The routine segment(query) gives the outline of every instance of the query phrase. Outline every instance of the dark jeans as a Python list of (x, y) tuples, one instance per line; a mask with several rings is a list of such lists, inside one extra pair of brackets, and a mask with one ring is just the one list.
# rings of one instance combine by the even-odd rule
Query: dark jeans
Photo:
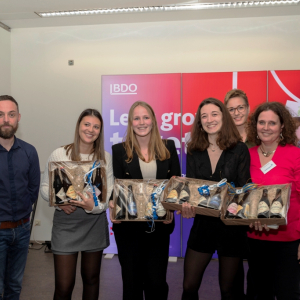
[(249, 269), (251, 273), (251, 277), (255, 285), (257, 295), (250, 298), (248, 294), (246, 299), (265, 300), (272, 300), (275, 296), (277, 300), (300, 300), (300, 267), (297, 256), (300, 240), (289, 242), (266, 241), (253, 239), (249, 239), (250, 252)]
[[(123, 300), (143, 300), (143, 293), (146, 300), (167, 300), (168, 296), (168, 285), (166, 281), (166, 277), (169, 253), (169, 248), (170, 234), (156, 230), (152, 233), (147, 233), (141, 229), (145, 226), (138, 226), (141, 224), (133, 224), (137, 227), (141, 227), (140, 230), (133, 231), (127, 230), (127, 224), (120, 224), (120, 226), (114, 226), (114, 230), (116, 242), (118, 249), (118, 255), (122, 270), (123, 288)], [(161, 225), (168, 226), (163, 224)]]
[(22, 224), (16, 228), (12, 229), (0, 229), (0, 300), (18, 300), (20, 296), (22, 285), (22, 281), (27, 258), (30, 236), (30, 222), (25, 223), (27, 224)]

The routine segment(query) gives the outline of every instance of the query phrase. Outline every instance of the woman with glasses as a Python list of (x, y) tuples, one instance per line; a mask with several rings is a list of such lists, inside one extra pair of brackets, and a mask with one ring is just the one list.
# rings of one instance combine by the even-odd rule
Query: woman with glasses
[(253, 143), (249, 143), (247, 139), (247, 134), (246, 129), (247, 125), (247, 121), (250, 110), (248, 99), (246, 94), (244, 91), (237, 89), (233, 89), (226, 94), (224, 101), (224, 103), (228, 110), (243, 140), (249, 149), (250, 148), (256, 145)]
[[(250, 110), (248, 98), (245, 92), (239, 89), (233, 89), (226, 93), (225, 97), (224, 102), (241, 136), (243, 141), (247, 145), (248, 149), (256, 145), (248, 141), (247, 134), (247, 122)], [(243, 261), (241, 260), (238, 273), (237, 280), (240, 280), (240, 284), (236, 284), (241, 288), (240, 290), (236, 289), (235, 291), (237, 299), (245, 299), (244, 290), (244, 270)], [(248, 271), (247, 278), (247, 295), (255, 294), (254, 290), (253, 281), (251, 278), (251, 275)], [(248, 248), (245, 244), (245, 250), (244, 259), (248, 258)]]

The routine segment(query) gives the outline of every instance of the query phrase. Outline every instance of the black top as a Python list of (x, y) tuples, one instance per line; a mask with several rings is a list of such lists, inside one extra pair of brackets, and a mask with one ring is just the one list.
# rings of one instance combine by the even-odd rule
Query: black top
[[(126, 162), (127, 158), (128, 158), (124, 147), (124, 143), (120, 143), (112, 146), (113, 168), (114, 176), (119, 179), (143, 179), (139, 163), (138, 155), (134, 151), (132, 161), (129, 163)], [(156, 160), (157, 168), (156, 179), (169, 179), (173, 176), (181, 176), (181, 172), (180, 165), (175, 144), (173, 140), (166, 140), (166, 146), (170, 153), (170, 158), (164, 161)], [(113, 224), (114, 230), (121, 225), (129, 230), (150, 230), (146, 222), (123, 222), (120, 224)], [(171, 233), (174, 229), (174, 222), (168, 225), (164, 224), (160, 222), (156, 222), (156, 230), (162, 230), (165, 232)]]
[(186, 176), (190, 178), (194, 178), (206, 180), (214, 181), (218, 182), (225, 178), (226, 178), (229, 183), (233, 182), (236, 187), (241, 187), (250, 181), (250, 170), (249, 172), (250, 164), (250, 155), (247, 147), (243, 142), (239, 142), (234, 148), (225, 150), (222, 153), (217, 164), (214, 174), (212, 174), (211, 164), (207, 150), (201, 151), (194, 151), (190, 154), (187, 155), (187, 169)]
[[(124, 143), (120, 143), (112, 146), (113, 168), (114, 176), (119, 179), (143, 179), (139, 163), (138, 155), (134, 151), (132, 161), (129, 163), (126, 162), (127, 158), (128, 158), (124, 147)], [(156, 179), (169, 179), (173, 176), (181, 176), (181, 172), (180, 165), (175, 145), (173, 140), (166, 140), (166, 146), (170, 153), (170, 158), (164, 161), (156, 160), (157, 168)]]
[[(216, 249), (219, 256), (234, 257), (240, 257), (246, 255), (246, 232), (249, 226), (226, 226), (219, 218), (201, 215), (197, 214), (194, 220), (194, 224), (191, 230), (188, 242), (188, 247), (196, 251), (204, 253), (214, 253)], [(243, 142), (239, 142), (234, 148), (225, 150), (222, 153), (217, 164), (214, 174), (212, 174), (211, 165), (207, 150), (203, 151), (195, 151), (187, 155), (187, 177), (214, 181), (218, 182), (226, 177), (228, 182), (233, 182), (236, 187), (241, 187), (246, 184), (250, 177), (249, 166), (250, 168), (250, 155), (247, 147)]]

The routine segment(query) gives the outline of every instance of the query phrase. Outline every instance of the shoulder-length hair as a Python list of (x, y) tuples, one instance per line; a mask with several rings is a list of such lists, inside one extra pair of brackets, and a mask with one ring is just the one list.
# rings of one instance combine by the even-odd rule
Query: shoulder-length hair
[(152, 128), (150, 134), (150, 141), (148, 145), (148, 153), (149, 161), (155, 160), (157, 159), (161, 161), (165, 160), (170, 158), (170, 153), (166, 147), (166, 141), (162, 140), (159, 132), (156, 118), (152, 107), (148, 103), (141, 101), (136, 101), (131, 107), (129, 111), (128, 120), (128, 124), (126, 134), (124, 138), (124, 145), (126, 152), (128, 158), (127, 158), (126, 162), (131, 162), (133, 158), (133, 152), (135, 151), (141, 160), (146, 161), (141, 152), (140, 147), (132, 126), (134, 109), (138, 106), (144, 107), (147, 111), (152, 121)]
[(203, 151), (209, 147), (208, 135), (205, 131), (202, 126), (201, 119), (201, 108), (206, 105), (212, 104), (218, 107), (222, 113), (222, 126), (218, 134), (216, 142), (218, 146), (221, 150), (229, 149), (235, 147), (239, 140), (241, 142), (241, 137), (235, 125), (233, 120), (224, 104), (220, 100), (213, 98), (207, 98), (201, 102), (198, 108), (192, 128), (190, 141), (187, 144), (187, 149), (190, 154), (193, 150)]
[(104, 161), (105, 164), (106, 162), (105, 158), (104, 143), (104, 128), (103, 119), (99, 111), (95, 109), (92, 109), (88, 108), (90, 109), (85, 109), (80, 115), (77, 121), (75, 130), (74, 141), (73, 143), (68, 145), (64, 146), (64, 149), (66, 149), (66, 154), (69, 155), (71, 160), (74, 161), (79, 161), (81, 160), (80, 155), (80, 148), (79, 150), (80, 141), (79, 130), (80, 124), (83, 118), (87, 116), (93, 116), (99, 119), (101, 126), (100, 133), (98, 137), (94, 142), (94, 144), (90, 154), (93, 154), (93, 160), (100, 160)]
[(280, 124), (285, 126), (282, 129), (282, 133), (283, 139), (279, 140), (279, 145), (284, 146), (287, 144), (296, 145), (297, 138), (296, 135), (296, 125), (289, 111), (285, 107), (284, 105), (278, 102), (267, 102), (258, 106), (254, 112), (251, 115), (248, 122), (248, 141), (257, 144), (255, 145), (260, 145), (262, 141), (258, 138), (257, 129), (257, 123), (259, 116), (262, 112), (272, 110), (279, 118)]

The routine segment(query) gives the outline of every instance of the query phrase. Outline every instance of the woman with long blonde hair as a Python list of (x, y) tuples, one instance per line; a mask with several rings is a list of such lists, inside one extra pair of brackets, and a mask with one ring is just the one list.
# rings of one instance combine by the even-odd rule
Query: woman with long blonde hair
[[(122, 270), (123, 288), (123, 300), (142, 300), (144, 295), (146, 300), (167, 300), (168, 296), (168, 285), (166, 281), (166, 275), (168, 262), (170, 234), (174, 231), (174, 222), (172, 213), (172, 221), (156, 222), (154, 231), (150, 233), (148, 222), (124, 222), (122, 223), (112, 219), (114, 232), (118, 250), (118, 255)], [(117, 144), (112, 147), (114, 177), (121, 179), (169, 179), (173, 176), (180, 176), (181, 174), (179, 161), (174, 141), (161, 139), (154, 111), (150, 105), (141, 101), (137, 101), (131, 106), (128, 117), (128, 124), (126, 137), (123, 143)], [(109, 207), (113, 208), (112, 200)]]

